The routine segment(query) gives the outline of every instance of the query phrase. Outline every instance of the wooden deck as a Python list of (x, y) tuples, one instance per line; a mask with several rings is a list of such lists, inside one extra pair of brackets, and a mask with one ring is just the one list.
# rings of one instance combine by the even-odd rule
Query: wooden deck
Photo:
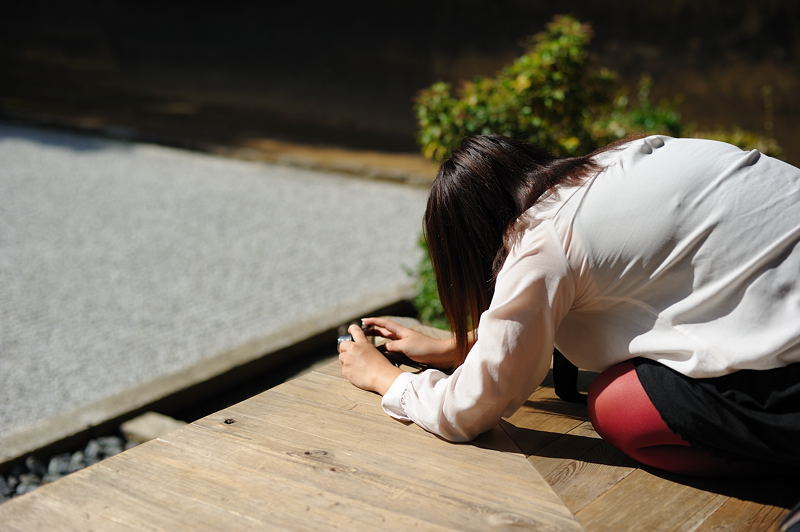
[[(526, 455), (530, 463), (548, 482), (588, 531), (650, 530), (751, 531), (777, 530), (777, 525), (790, 508), (800, 497), (800, 485), (785, 478), (713, 481), (668, 474), (640, 467), (599, 437), (588, 420), (585, 406), (564, 402), (558, 399), (546, 381), (512, 417), (502, 423), (503, 428)], [(587, 383), (591, 376), (582, 374), (583, 380)]]
[(198, 421), (157, 440), (151, 441), (0, 505), (0, 528), (4, 530), (104, 530), (115, 529), (200, 530), (331, 529), (358, 530), (391, 529), (395, 530), (422, 529), (480, 530), (509, 527), (542, 530), (581, 530), (580, 524), (499, 426), (473, 444), (452, 445), (412, 425), (396, 422), (381, 412), (379, 396), (356, 389), (339, 376), (338, 361)]
[(543, 385), (515, 415), (471, 444), (452, 445), (413, 426), (393, 421), (380, 410), (379, 396), (356, 389), (340, 377), (336, 361), (169, 434), (0, 505), (0, 527), (4, 530), (253, 530), (257, 529), (436, 530), (536, 529), (549, 530), (771, 530), (798, 496), (798, 487), (779, 482), (705, 483), (660, 475), (639, 468), (598, 438), (585, 417), (585, 408), (556, 400), (550, 387)]

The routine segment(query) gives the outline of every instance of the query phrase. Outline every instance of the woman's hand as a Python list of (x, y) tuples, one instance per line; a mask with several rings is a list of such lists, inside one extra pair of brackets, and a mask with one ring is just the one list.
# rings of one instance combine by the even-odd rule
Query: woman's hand
[(364, 318), (362, 321), (364, 325), (370, 327), (381, 336), (389, 340), (384, 347), (389, 351), (402, 353), (414, 361), (431, 366), (441, 368), (452, 368), (458, 365), (461, 361), (456, 352), (454, 338), (440, 339), (433, 338), (401, 325), (393, 321), (382, 318)]
[(384, 395), (394, 381), (397, 376), (404, 372), (388, 361), (367, 339), (361, 328), (356, 325), (352, 325), (347, 329), (355, 341), (342, 341), (338, 347), (342, 375), (357, 387), (369, 391), (374, 391)]

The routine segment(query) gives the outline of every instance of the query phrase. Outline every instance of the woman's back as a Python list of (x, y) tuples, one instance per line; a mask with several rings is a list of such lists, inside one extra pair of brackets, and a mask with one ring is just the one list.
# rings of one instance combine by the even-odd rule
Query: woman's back
[(553, 220), (576, 278), (576, 301), (559, 328), (556, 339), (560, 348), (579, 366), (593, 368), (613, 360), (641, 356), (656, 359), (682, 373), (696, 377), (716, 376), (742, 368), (765, 369), (800, 360), (800, 245), (800, 170), (756, 151), (744, 152), (733, 146), (715, 141), (654, 136), (635, 141), (620, 149), (604, 153), (599, 158), (606, 170), (579, 188), (559, 209)]

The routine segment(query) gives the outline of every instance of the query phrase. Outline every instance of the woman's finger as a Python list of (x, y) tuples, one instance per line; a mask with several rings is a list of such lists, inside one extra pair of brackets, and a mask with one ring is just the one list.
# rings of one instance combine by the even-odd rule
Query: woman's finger
[[(348, 327), (348, 331), (352, 336), (355, 342), (366, 341), (366, 336), (362, 329), (358, 325), (354, 324)], [(344, 343), (346, 342), (341, 342)]]
[(402, 335), (409, 329), (391, 320), (386, 319), (384, 318), (374, 317), (372, 318), (364, 318), (362, 321), (364, 325), (372, 326), (376, 326), (386, 330), (388, 332), (395, 335)]
[(377, 326), (369, 325), (369, 330), (372, 332), (377, 333), (377, 335), (388, 339), (399, 339), (399, 336), (391, 331), (385, 328)]
[(401, 340), (391, 340), (384, 344), (385, 349), (391, 352), (404, 352), (403, 345), (406, 343)]
[(339, 353), (343, 353), (346, 349), (347, 347), (348, 346), (344, 344), (352, 344), (352, 342), (348, 341), (342, 341), (337, 343), (337, 350)]

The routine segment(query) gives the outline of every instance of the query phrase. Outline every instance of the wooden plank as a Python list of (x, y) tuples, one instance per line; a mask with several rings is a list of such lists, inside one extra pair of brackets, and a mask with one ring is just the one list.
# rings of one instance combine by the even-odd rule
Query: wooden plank
[[(560, 402), (551, 386), (543, 386), (532, 395), (522, 409), (508, 420), (514, 425), (504, 424), (504, 429), (526, 453), (531, 453), (528, 459), (573, 512), (578, 512), (620, 482), (639, 466), (634, 461), (601, 439), (588, 421), (584, 406)], [(640, 492), (640, 499), (654, 496), (667, 484), (672, 492), (684, 489), (689, 493), (698, 488), (706, 492), (719, 494), (702, 510), (683, 517), (680, 530), (733, 530), (774, 529), (800, 494), (787, 479), (755, 480), (703, 480), (686, 477), (664, 477), (654, 476), (650, 483), (651, 489)], [(581, 371), (582, 389), (587, 388), (593, 374)], [(638, 528), (635, 509), (627, 513), (631, 520), (631, 528)], [(771, 502), (767, 503), (738, 499), (729, 494)]]
[(316, 373), (328, 375), (334, 377), (341, 378), (341, 365), (337, 359), (332, 362), (328, 364), (325, 364), (315, 368), (312, 373)]
[[(726, 501), (725, 497), (645, 473), (637, 468), (637, 464), (602, 440), (588, 421), (584, 406), (565, 403), (559, 406), (552, 387), (541, 387), (531, 398), (520, 413), (509, 419), (517, 424), (516, 431), (509, 431), (515, 441), (530, 455), (529, 459), (588, 530), (619, 530), (670, 529), (671, 524), (698, 524)], [(623, 496), (630, 496), (632, 501), (659, 500), (657, 507), (669, 515), (672, 521), (660, 515), (654, 517), (637, 504), (622, 503)], [(682, 506), (686, 499), (700, 506), (687, 512)], [(665, 492), (673, 499), (660, 502)], [(551, 433), (545, 433), (541, 430), (546, 427)], [(645, 475), (647, 481), (643, 483), (641, 475)], [(628, 477), (635, 473), (630, 481)]]
[(526, 453), (531, 464), (541, 473), (571, 510), (577, 512), (623, 479), (635, 469), (635, 463), (605, 442), (601, 440), (588, 421), (585, 406), (564, 402), (557, 398), (552, 387), (542, 386), (534, 392), (525, 405), (507, 420), (514, 425), (506, 430), (518, 446)]
[[(269, 527), (285, 529), (364, 529), (376, 524), (395, 522), (404, 527), (420, 527), (426, 523), (412, 514), (394, 512), (382, 505), (354, 504), (355, 500), (348, 491), (346, 483), (338, 482), (339, 473), (327, 467), (302, 468), (295, 462), (286, 463), (273, 455), (264, 456), (255, 448), (243, 447), (219, 457), (213, 447), (202, 453), (194, 442), (214, 446), (218, 438), (199, 437), (195, 434), (192, 442), (183, 446), (161, 441), (157, 453), (150, 453), (148, 461), (138, 460), (124, 464), (122, 471), (146, 480), (148, 484), (160, 484), (157, 489), (149, 492), (139, 490), (138, 499), (150, 502), (169, 500), (173, 506), (181, 509), (180, 514), (193, 513), (191, 517), (180, 517), (185, 528), (194, 529), (205, 523), (205, 527), (217, 529), (261, 529)], [(337, 490), (320, 487), (322, 476)], [(140, 479), (134, 487), (143, 487)], [(427, 523), (431, 528), (436, 529), (435, 523)], [(132, 516), (140, 522), (142, 515)]]
[(664, 479), (637, 468), (609, 490), (576, 513), (582, 524), (590, 531), (649, 530), (673, 530), (683, 526), (698, 525), (724, 503), (728, 497)]
[(358, 390), (337, 375), (339, 361), (207, 417), (159, 439), (137, 447), (0, 506), (0, 521), (9, 529), (60, 529), (251, 530), (270, 528), (311, 530), (328, 529), (364, 530), (369, 529), (483, 530), (489, 528), (524, 528), (540, 530), (581, 530), (579, 523), (499, 427), (470, 444), (452, 445), (414, 426), (394, 421), (380, 411), (378, 396)]
[[(10, 532), (26, 532), (44, 530), (89, 530), (93, 528), (104, 530), (133, 530), (108, 518), (99, 518), (89, 509), (81, 505), (78, 509), (72, 501), (64, 501), (55, 496), (50, 485), (46, 485), (34, 491), (6, 502), (0, 505), (0, 515), (4, 519), (2, 530)], [(10, 507), (10, 511), (6, 511), (6, 506)], [(53, 516), (60, 516), (57, 520)], [(10, 515), (10, 519), (5, 518)]]
[[(454, 445), (443, 441), (412, 425), (407, 426), (396, 422), (387, 424), (385, 418), (368, 418), (351, 411), (340, 412), (340, 417), (331, 418), (332, 407), (311, 402), (296, 396), (285, 395), (280, 387), (270, 394), (265, 394), (253, 399), (260, 401), (256, 410), (270, 414), (262, 418), (249, 419), (246, 412), (239, 411), (234, 407), (218, 414), (237, 419), (236, 427), (249, 429), (246, 434), (238, 433), (249, 439), (255, 439), (257, 434), (273, 434), (275, 425), (294, 430), (291, 436), (293, 441), (302, 441), (306, 437), (324, 434), (328, 449), (331, 445), (337, 448), (358, 443), (358, 452), (351, 452), (361, 460), (366, 460), (374, 451), (376, 464), (385, 472), (394, 470), (398, 477), (405, 477), (407, 482), (415, 481), (416, 474), (422, 486), (433, 493), (440, 491), (457, 491), (473, 489), (474, 478), (486, 477), (486, 471), (491, 469), (491, 478), (483, 478), (479, 497), (483, 504), (492, 497), (493, 492), (505, 493), (521, 480), (521, 470), (530, 469), (523, 466), (522, 456), (505, 452), (486, 455), (485, 450), (473, 445)], [(528, 501), (535, 500), (540, 510), (557, 501), (557, 506), (561, 504), (540, 476), (536, 483), (529, 483), (513, 496)], [(217, 419), (215, 423), (207, 417), (209, 430), (230, 430)], [(391, 454), (400, 460), (386, 461), (387, 442), (391, 442)], [(537, 493), (545, 488), (548, 496), (537, 498)], [(409, 472), (408, 465), (415, 462), (414, 473)], [(310, 430), (312, 420), (317, 420), (317, 426)], [(240, 416), (246, 425), (239, 425)], [(421, 448), (426, 449), (424, 454), (420, 453)]]
[[(529, 460), (541, 474), (547, 478), (553, 476), (558, 476), (557, 471), (564, 468), (565, 462), (573, 461), (579, 459), (599, 446), (609, 446), (596, 433), (590, 423), (587, 421), (566, 432), (551, 443), (537, 450), (535, 454), (529, 456)], [(632, 467), (635, 465), (621, 453), (612, 460), (606, 460), (618, 465), (627, 465)]]
[(557, 440), (564, 434), (586, 422), (585, 406), (563, 402), (555, 396), (553, 388), (542, 386), (533, 393), (525, 404), (506, 420), (508, 424), (502, 425), (511, 438), (526, 455), (531, 455)]
[(325, 372), (314, 371), (307, 374), (301, 379), (294, 379), (283, 383), (275, 390), (321, 404), (328, 404), (342, 410), (356, 411), (364, 415), (370, 415), (384, 418), (386, 415), (381, 408), (375, 408), (377, 399), (347, 383), (343, 383), (339, 375), (333, 376)]
[(589, 422), (585, 422), (568, 432), (562, 437), (530, 456), (529, 460), (573, 512), (577, 512), (627, 476), (637, 467), (636, 463), (599, 437)]
[(745, 531), (758, 530), (762, 531), (777, 530), (780, 522), (789, 511), (779, 506), (761, 504), (754, 502), (730, 498), (696, 528), (685, 528), (681, 530), (695, 530), (699, 532), (722, 531)]
[[(534, 393), (523, 408), (508, 420), (516, 425), (503, 427), (529, 456), (529, 460), (588, 529), (608, 530), (672, 529), (693, 530), (699, 527), (707, 529), (716, 522), (723, 529), (748, 530), (751, 522), (759, 528), (772, 526), (799, 495), (782, 497), (779, 492), (793, 492), (790, 483), (776, 479), (764, 481), (746, 480), (704, 480), (672, 475), (653, 475), (641, 470), (636, 463), (600, 439), (587, 419), (585, 409), (577, 405), (557, 404), (552, 388), (544, 386)], [(645, 505), (643, 510), (640, 501), (658, 501), (657, 505)], [(732, 498), (733, 493), (739, 496), (754, 502)]]

